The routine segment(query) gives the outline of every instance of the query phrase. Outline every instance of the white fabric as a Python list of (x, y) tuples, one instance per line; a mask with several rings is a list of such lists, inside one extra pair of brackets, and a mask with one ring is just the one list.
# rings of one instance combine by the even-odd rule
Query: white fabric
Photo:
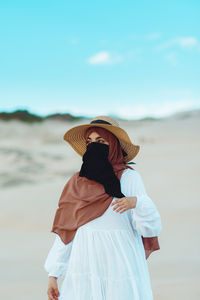
[[(60, 295), (59, 300), (152, 300), (153, 296), (147, 262), (141, 236), (148, 237), (158, 236), (162, 229), (161, 218), (156, 206), (146, 192), (141, 176), (138, 171), (130, 169), (126, 169), (121, 176), (121, 187), (122, 193), (128, 197), (133, 196), (137, 196), (137, 202), (136, 207), (120, 214), (119, 212), (113, 211), (113, 206), (109, 206), (103, 215), (79, 227), (74, 238), (69, 244), (65, 245), (57, 234), (53, 245), (49, 252), (44, 265), (45, 270), (48, 272), (48, 276), (60, 277), (64, 277), (60, 291)], [(112, 203), (117, 199), (114, 197)]]

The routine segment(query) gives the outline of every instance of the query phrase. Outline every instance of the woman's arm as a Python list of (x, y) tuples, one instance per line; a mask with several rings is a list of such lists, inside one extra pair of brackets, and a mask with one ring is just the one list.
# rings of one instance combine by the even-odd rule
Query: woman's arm
[(135, 191), (137, 199), (137, 203), (135, 208), (131, 209), (133, 226), (137, 231), (138, 233), (144, 237), (151, 237), (158, 236), (160, 233), (162, 229), (161, 218), (156, 206), (152, 200), (148, 195), (145, 188), (141, 175), (137, 172), (136, 173), (136, 191)]
[(136, 197), (137, 199), (135, 207), (130, 209), (132, 218), (132, 223), (134, 228), (141, 236), (146, 237), (154, 237), (159, 235), (162, 229), (161, 218), (156, 206), (152, 200), (148, 195), (145, 188), (141, 175), (137, 171), (133, 170), (129, 170), (125, 175), (122, 181), (122, 192), (128, 197)]
[(58, 234), (57, 233), (53, 245), (49, 252), (44, 265), (45, 270), (48, 272), (48, 277), (53, 277), (56, 279), (60, 277), (64, 277), (67, 269), (68, 264), (71, 251), (71, 249), (73, 241), (72, 241), (66, 245), (63, 242)]

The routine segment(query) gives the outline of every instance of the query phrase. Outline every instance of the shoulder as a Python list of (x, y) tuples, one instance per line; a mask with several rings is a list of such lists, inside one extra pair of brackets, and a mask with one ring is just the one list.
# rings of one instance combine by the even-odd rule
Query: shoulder
[(71, 177), (68, 178), (64, 185), (64, 186), (63, 190), (67, 189), (70, 185), (74, 185), (77, 180), (79, 176), (79, 172), (77, 172), (73, 174), (72, 173)]
[(146, 194), (146, 191), (141, 174), (137, 171), (132, 169), (125, 169), (121, 177), (121, 181), (120, 182), (122, 190), (123, 193), (128, 196), (131, 196), (139, 193)]
[(129, 182), (130, 181), (136, 181), (141, 179), (141, 176), (139, 172), (134, 169), (133, 169), (128, 168), (124, 170), (121, 177), (121, 181)]
[(132, 196), (136, 194), (137, 192), (138, 187), (140, 178), (140, 173), (134, 169), (133, 169), (128, 168), (123, 171), (120, 182), (122, 191), (123, 194), (127, 196)]
[(75, 172), (77, 173), (72, 174), (70, 178), (69, 177), (68, 182), (73, 182), (78, 179), (76, 178), (79, 178), (79, 172)]

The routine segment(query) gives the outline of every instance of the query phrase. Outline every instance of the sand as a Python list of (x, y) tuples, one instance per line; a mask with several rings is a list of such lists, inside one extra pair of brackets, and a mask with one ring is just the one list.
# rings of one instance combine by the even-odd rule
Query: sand
[[(81, 159), (62, 138), (67, 129), (82, 122), (72, 123), (53, 121), (47, 121), (42, 124), (34, 124), (30, 125), (15, 121), (8, 122), (0, 122), (0, 157), (1, 161), (0, 180), (1, 190), (0, 199), (1, 203), (0, 218), (1, 243), (0, 270), (1, 282), (0, 280), (1, 299), (40, 300), (47, 299), (47, 292), (48, 279), (47, 274), (43, 267), (45, 259), (56, 235), (50, 232), (59, 197), (65, 183), (72, 174), (80, 169)], [(120, 125), (126, 130), (134, 143), (141, 146), (140, 152), (133, 161), (136, 162), (135, 168), (142, 176), (147, 192), (157, 206), (161, 216), (163, 228), (159, 238), (161, 250), (153, 252), (148, 261), (154, 300), (196, 300), (200, 299), (200, 287), (199, 283), (200, 273), (199, 237), (200, 233), (200, 197), (199, 180), (200, 160), (199, 156), (200, 150), (200, 116), (199, 111), (186, 116), (178, 115), (159, 120), (133, 121), (120, 121)], [(59, 287), (63, 279), (58, 279)]]

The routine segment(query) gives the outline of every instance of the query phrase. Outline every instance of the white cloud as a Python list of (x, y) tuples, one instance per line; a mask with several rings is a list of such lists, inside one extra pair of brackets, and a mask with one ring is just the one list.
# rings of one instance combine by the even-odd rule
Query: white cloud
[(177, 55), (175, 52), (169, 52), (169, 53), (165, 55), (165, 59), (173, 66), (176, 66), (178, 64), (178, 60)]
[(169, 116), (174, 113), (192, 109), (199, 108), (200, 104), (200, 99), (193, 99), (188, 97), (182, 100), (173, 100), (175, 101), (169, 100), (170, 101), (165, 100), (161, 100), (158, 102), (151, 102), (143, 104), (128, 105), (120, 103), (117, 104), (113, 107), (106, 105), (94, 105), (89, 107), (87, 106), (83, 107), (71, 106), (63, 107), (59, 107), (59, 112), (68, 112), (74, 115), (84, 115), (88, 117), (93, 117), (97, 115), (111, 115), (120, 117), (126, 119), (138, 119), (146, 117), (153, 117), (157, 118)]
[(102, 64), (111, 64), (119, 62), (123, 59), (122, 58), (120, 55), (116, 55), (112, 54), (107, 51), (102, 51), (95, 54), (89, 58), (87, 60), (88, 63), (93, 65)]
[(160, 50), (173, 47), (174, 46), (181, 47), (179, 48), (186, 49), (191, 49), (199, 45), (199, 42), (197, 38), (195, 37), (178, 37), (173, 39), (172, 39), (164, 43), (159, 45), (159, 46), (155, 49)]
[(154, 32), (150, 33), (145, 36), (147, 40), (148, 40), (152, 41), (157, 40), (161, 37), (161, 33), (159, 32)]
[(70, 43), (74, 45), (79, 44), (79, 38), (72, 38), (70, 41)]
[(175, 39), (175, 41), (174, 42), (181, 47), (185, 48), (186, 47), (193, 47), (197, 45), (198, 45), (198, 41), (197, 38), (193, 37), (182, 37)]
[(83, 116), (89, 117), (93, 117), (97, 115), (107, 115), (108, 113), (108, 108), (104, 105), (100, 105), (102, 104), (98, 105), (100, 106), (96, 105), (97, 104), (89, 106), (87, 103), (84, 108), (80, 105), (70, 106), (60, 106), (59, 108), (59, 112), (67, 112), (73, 115), (78, 116), (82, 115)]
[(184, 99), (186, 100), (176, 101), (161, 101), (158, 103), (152, 103), (141, 105), (131, 105), (129, 106), (125, 105), (118, 107), (114, 110), (113, 109), (113, 113), (121, 117), (122, 118), (129, 119), (133, 118), (135, 119), (139, 119), (145, 117), (165, 117), (169, 116), (174, 113), (182, 111), (191, 109), (196, 106), (197, 102), (196, 100), (188, 99)]

